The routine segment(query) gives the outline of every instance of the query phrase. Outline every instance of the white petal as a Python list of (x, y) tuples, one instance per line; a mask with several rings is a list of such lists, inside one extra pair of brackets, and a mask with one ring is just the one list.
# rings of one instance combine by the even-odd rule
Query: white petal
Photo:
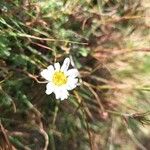
[(71, 90), (75, 88), (76, 87), (78, 83), (78, 79), (77, 78), (73, 78), (72, 77), (68, 78), (68, 81), (66, 86), (67, 90)]
[(46, 91), (44, 92), (48, 95), (51, 94), (54, 90), (54, 85), (53, 87), (52, 83), (48, 83), (46, 86)]
[(65, 71), (63, 72), (67, 71), (70, 64), (70, 59), (68, 58), (66, 58), (63, 63), (62, 68), (61, 66), (61, 71)]
[(47, 69), (45, 69), (40, 73), (42, 77), (49, 81), (51, 80), (50, 75), (51, 77), (51, 71)]
[(55, 98), (58, 99), (60, 99), (61, 95), (61, 93), (59, 89), (55, 89), (54, 94), (55, 94)]
[(60, 69), (60, 64), (59, 63), (55, 63), (54, 66), (57, 71), (61, 70)]
[(80, 75), (79, 74), (79, 73), (77, 69), (71, 69), (67, 71), (66, 74), (68, 76), (74, 78)]
[(53, 73), (54, 71), (54, 67), (51, 65), (46, 68)]
[(69, 94), (67, 90), (66, 89), (65, 90), (63, 86), (63, 88), (61, 87), (57, 87), (59, 88), (55, 89), (55, 91), (54, 91), (56, 99), (60, 99), (63, 100), (67, 98)]
[(63, 90), (62, 95), (61, 93), (61, 98), (59, 99), (63, 100), (68, 98), (69, 94), (67, 90)]

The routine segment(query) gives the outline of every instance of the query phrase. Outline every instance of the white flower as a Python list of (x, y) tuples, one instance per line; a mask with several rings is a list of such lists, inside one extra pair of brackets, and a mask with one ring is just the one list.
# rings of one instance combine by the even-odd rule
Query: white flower
[(68, 58), (66, 58), (61, 67), (60, 64), (58, 62), (53, 65), (48, 66), (46, 70), (45, 68), (41, 73), (41, 76), (47, 80), (48, 82), (48, 84), (46, 86), (46, 92), (44, 92), (48, 95), (54, 92), (56, 99), (60, 99), (62, 100), (67, 99), (69, 95), (68, 91), (71, 90), (72, 90), (77, 86), (78, 82), (78, 78), (77, 78), (79, 74), (78, 70), (74, 68), (68, 70), (70, 63), (70, 59)]

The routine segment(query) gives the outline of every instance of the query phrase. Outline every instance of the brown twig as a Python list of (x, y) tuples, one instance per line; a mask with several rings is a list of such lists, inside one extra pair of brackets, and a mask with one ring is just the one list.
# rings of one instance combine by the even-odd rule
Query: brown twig
[(86, 116), (87, 112), (85, 108), (84, 103), (82, 99), (82, 96), (81, 98), (77, 92), (76, 93), (75, 95), (77, 96), (77, 99), (79, 99), (80, 103), (82, 102), (83, 107), (80, 107), (81, 110), (84, 116), (84, 119), (86, 124), (86, 128), (88, 135), (89, 139), (90, 147), (91, 150), (94, 150), (93, 142), (91, 133), (88, 121)]
[[(9, 142), (9, 138), (5, 129), (2, 124), (0, 120), (0, 131), (2, 134), (3, 135), (3, 139), (6, 143), (5, 147), (7, 147), (9, 150), (17, 150), (11, 145), (11, 143)], [(6, 146), (7, 145), (7, 146)]]
[(51, 48), (41, 44), (31, 41), (31, 43), (35, 44), (36, 45), (45, 49), (47, 49), (51, 51), (56, 51)]

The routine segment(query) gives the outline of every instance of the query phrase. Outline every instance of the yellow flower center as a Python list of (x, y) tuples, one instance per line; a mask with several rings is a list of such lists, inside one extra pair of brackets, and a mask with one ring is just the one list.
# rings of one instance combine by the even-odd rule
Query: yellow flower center
[(59, 86), (63, 85), (67, 83), (67, 79), (66, 75), (62, 72), (60, 71), (56, 71), (53, 76), (52, 78), (52, 82), (56, 85)]

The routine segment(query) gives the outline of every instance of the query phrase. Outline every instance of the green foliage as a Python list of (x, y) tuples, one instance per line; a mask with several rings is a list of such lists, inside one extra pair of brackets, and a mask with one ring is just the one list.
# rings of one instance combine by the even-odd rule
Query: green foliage
[(11, 48), (9, 46), (9, 42), (7, 38), (2, 36), (0, 38), (0, 57), (3, 58), (10, 56), (10, 52)]
[[(81, 150), (89, 149), (93, 150), (102, 149), (137, 149), (142, 138), (146, 138), (146, 134), (140, 134), (146, 130), (149, 134), (149, 129), (146, 125), (149, 123), (150, 83), (150, 78), (149, 33), (149, 28), (146, 22), (148, 17), (146, 15), (145, 0), (141, 1), (127, 0), (128, 1), (118, 0), (110, 1), (104, 0), (100, 1), (92, 0), (45, 0), (41, 1), (37, 0), (26, 0), (22, 1), (16, 0), (1, 0), (0, 3), (0, 99), (0, 127), (6, 129), (2, 133), (2, 137), (6, 137), (9, 142), (0, 137), (0, 144), (0, 149), (5, 149), (12, 145), (18, 149), (50, 149), (54, 150), (57, 149), (66, 150), (71, 148)], [(68, 56), (73, 59), (75, 66), (79, 70), (82, 81), (80, 86), (73, 91), (70, 91), (70, 97), (66, 100), (61, 102), (56, 100), (53, 94), (49, 95), (45, 95), (45, 84), (39, 83), (43, 80), (40, 75), (40, 71), (56, 61), (61, 62), (64, 58)], [(1, 146), (1, 141), (5, 142)], [(141, 124), (145, 125), (144, 129)]]

